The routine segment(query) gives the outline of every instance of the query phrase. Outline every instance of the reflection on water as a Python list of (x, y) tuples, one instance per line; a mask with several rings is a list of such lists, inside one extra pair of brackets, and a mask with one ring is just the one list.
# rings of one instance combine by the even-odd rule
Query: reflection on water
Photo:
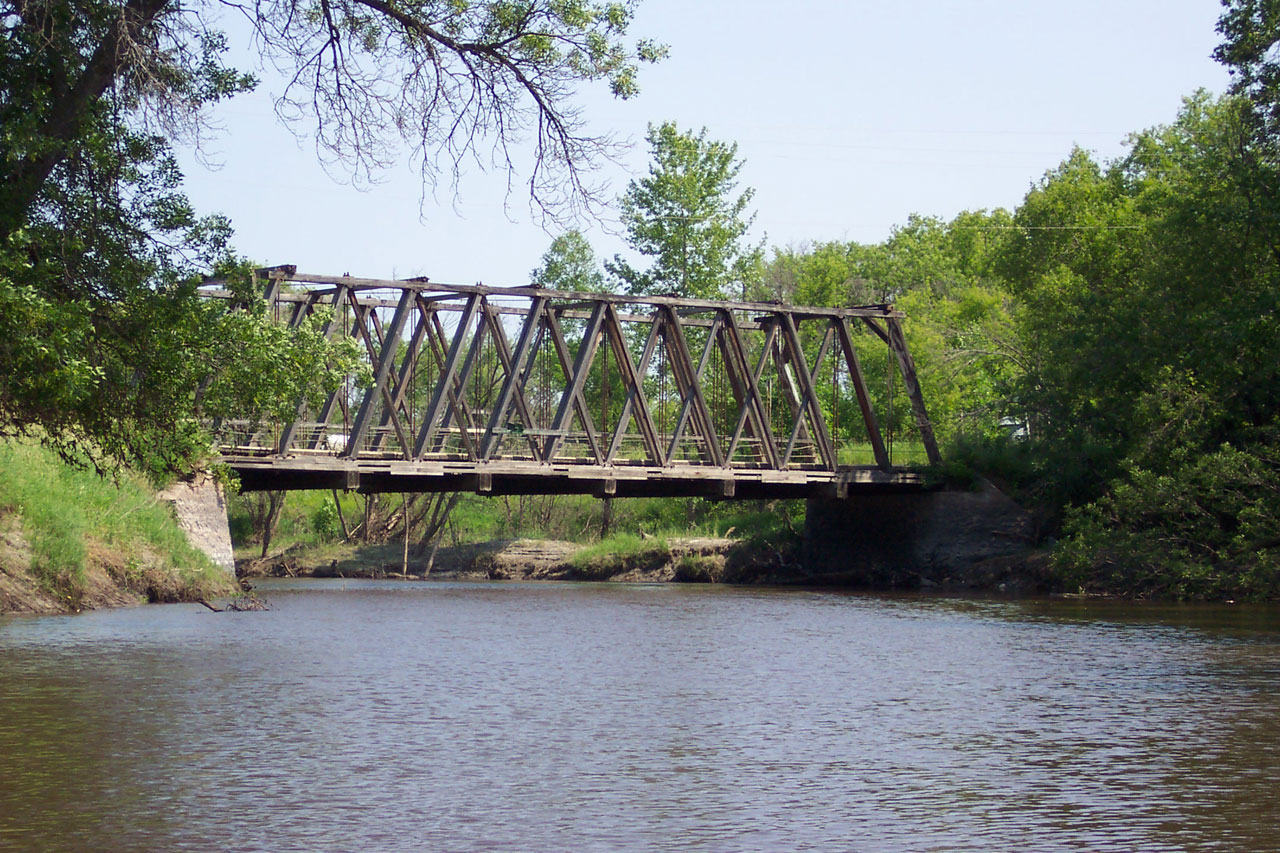
[(1148, 607), (1070, 602), (1007, 602), (673, 586), (315, 582), (272, 586), (270, 613), (213, 614), (197, 606), (154, 607), (62, 617), (0, 619), (0, 848), (33, 849), (707, 849), (1271, 850), (1280, 838), (1280, 610), (1233, 607)]

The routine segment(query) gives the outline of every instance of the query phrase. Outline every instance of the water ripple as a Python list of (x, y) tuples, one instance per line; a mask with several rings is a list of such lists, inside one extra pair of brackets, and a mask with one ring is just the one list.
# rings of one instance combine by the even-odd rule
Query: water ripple
[(448, 850), (650, 849), (737, 850), (1269, 850), (1280, 835), (1275, 799), (1280, 779), (1280, 625), (1275, 609), (1143, 608), (1063, 602), (1012, 602), (652, 586), (336, 582), (280, 585), (267, 593), (277, 607), (269, 613), (215, 615), (196, 607), (149, 608), (67, 617), (0, 620), (0, 847), (9, 849)]

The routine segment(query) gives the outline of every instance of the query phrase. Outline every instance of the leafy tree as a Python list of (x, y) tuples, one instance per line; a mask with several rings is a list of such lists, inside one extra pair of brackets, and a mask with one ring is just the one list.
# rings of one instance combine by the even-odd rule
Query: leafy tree
[[(891, 303), (908, 313), (906, 333), (919, 373), (934, 428), (944, 441), (962, 433), (993, 434), (1002, 416), (1010, 413), (1009, 386), (1026, 370), (1026, 359), (1014, 321), (1015, 301), (993, 269), (1011, 217), (1006, 211), (962, 213), (950, 223), (914, 215), (882, 243), (868, 245), (838, 242), (821, 243), (799, 248), (777, 249), (767, 266), (760, 295), (798, 304), (840, 306)], [(879, 412), (889, 412), (888, 357), (878, 340), (866, 335), (855, 337), (863, 366), (870, 378), (870, 391)], [(905, 394), (895, 396), (890, 423), (909, 423), (911, 418)], [(847, 422), (857, 415), (853, 412), (840, 415)]]
[[(405, 4), (373, 0), (320, 0), (300, 7), (295, 3), (227, 4), (248, 18), (263, 56), (291, 76), (279, 105), (281, 114), (315, 137), (322, 152), (363, 180), (392, 161), (405, 142), (415, 149), (424, 178), (432, 184), (444, 174), (456, 178), (465, 158), (511, 167), (510, 143), (531, 136), (535, 157), (528, 185), (534, 205), (551, 215), (589, 203), (596, 197), (583, 175), (609, 147), (609, 139), (589, 135), (571, 97), (579, 82), (604, 81), (619, 98), (636, 94), (636, 62), (660, 58), (663, 47), (642, 41), (631, 47), (623, 40), (632, 15), (629, 3), (588, 0), (418, 0)], [(226, 39), (212, 27), (221, 4), (199, 3), (188, 9), (171, 0), (3, 0), (4, 116), (4, 225), (0, 238), (19, 226), (58, 164), (78, 150), (103, 113), (129, 118), (173, 136), (198, 132), (211, 102), (252, 85), (253, 79), (223, 66), (218, 58)]]
[(762, 259), (762, 247), (745, 245), (743, 240), (755, 217), (746, 213), (754, 192), (749, 188), (734, 196), (742, 163), (737, 157), (737, 145), (708, 139), (706, 128), (696, 134), (680, 131), (673, 122), (650, 126), (647, 136), (653, 159), (647, 177), (631, 181), (621, 201), (623, 222), (632, 248), (653, 261), (647, 270), (637, 270), (618, 255), (605, 266), (633, 294), (672, 292), (691, 297), (718, 298), (741, 295), (758, 277)]
[(1065, 518), (1069, 543), (1059, 551), (1059, 565), (1077, 586), (1139, 594), (1194, 596), (1277, 594), (1274, 490), (1280, 466), (1273, 449), (1280, 418), (1280, 276), (1273, 230), (1274, 205), (1259, 185), (1267, 172), (1247, 100), (1198, 94), (1187, 99), (1175, 123), (1133, 135), (1129, 156), (1104, 167), (1078, 150), (1030, 193), (1013, 218), (1016, 226), (998, 263), (1020, 303), (1017, 320), (1030, 363), (1017, 400), (1037, 415), (1036, 451), (1042, 478), (1039, 490)]
[(1222, 0), (1225, 10), (1218, 23), (1218, 31), (1225, 39), (1215, 51), (1214, 57), (1229, 68), (1233, 78), (1233, 92), (1245, 96), (1252, 104), (1263, 135), (1271, 140), (1272, 144), (1280, 143), (1280, 53), (1276, 50), (1280, 39), (1280, 4), (1272, 0)]
[(550, 289), (583, 292), (603, 292), (605, 285), (605, 279), (595, 254), (588, 240), (578, 230), (571, 230), (555, 238), (543, 256), (539, 265), (530, 274), (530, 284)]
[[(253, 86), (254, 79), (222, 63), (227, 40), (214, 27), (218, 10), (230, 7), (249, 19), (264, 59), (292, 74), (279, 111), (358, 181), (368, 178), (408, 141), (428, 186), (458, 175), (464, 159), (511, 166), (511, 144), (531, 141), (530, 199), (535, 209), (548, 216), (574, 214), (598, 200), (588, 170), (611, 150), (608, 138), (588, 135), (572, 99), (577, 83), (603, 81), (621, 98), (635, 94), (636, 64), (662, 55), (658, 45), (625, 43), (630, 5), (586, 0), (385, 3), (380, 0), (320, 0), (312, 4), (178, 4), (172, 0), (0, 0), (0, 405), (0, 434), (38, 430), (62, 448), (88, 450), (100, 460), (135, 461), (157, 472), (184, 467), (206, 444), (192, 419), (195, 389), (215, 372), (240, 376), (241, 412), (265, 414), (294, 406), (315, 363), (342, 368), (345, 344), (326, 346), (309, 326), (284, 339), (260, 311), (228, 317), (196, 297), (199, 275), (231, 263), (226, 220), (197, 217), (182, 193), (170, 143), (198, 138), (215, 103)], [(218, 392), (204, 398), (206, 412), (228, 402)]]

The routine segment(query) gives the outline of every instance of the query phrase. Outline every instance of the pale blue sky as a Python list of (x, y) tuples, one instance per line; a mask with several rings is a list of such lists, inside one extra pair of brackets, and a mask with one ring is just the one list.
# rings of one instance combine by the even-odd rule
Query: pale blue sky
[[(771, 247), (830, 239), (879, 241), (912, 212), (949, 218), (961, 210), (1015, 206), (1034, 182), (1078, 144), (1106, 159), (1121, 154), (1127, 133), (1173, 120), (1182, 97), (1201, 87), (1220, 93), (1229, 78), (1211, 58), (1220, 6), (1216, 0), (1023, 0), (903, 0), (899, 3), (804, 0), (641, 0), (632, 33), (668, 43), (670, 59), (642, 69), (640, 96), (616, 102), (602, 89), (581, 94), (593, 128), (631, 139), (636, 145), (618, 166), (606, 169), (616, 195), (647, 166), (645, 124), (669, 119), (739, 145), (741, 185), (755, 187), (756, 237)], [(216, 114), (225, 129), (206, 149), (215, 171), (184, 155), (189, 195), (201, 212), (221, 211), (232, 218), (237, 250), (264, 264), (296, 263), (301, 271), (380, 277), (428, 275), (436, 281), (521, 285), (552, 239), (531, 218), (518, 175), (513, 194), (506, 199), (507, 175), (475, 171), (464, 176), (456, 202), (449, 187), (440, 187), (420, 209), (421, 184), (407, 157), (370, 191), (357, 190), (324, 173), (309, 142), (300, 143), (274, 120), (271, 104), (281, 85), (265, 74), (259, 91), (225, 104)], [(624, 250), (624, 242), (605, 224), (583, 227), (602, 258)]]

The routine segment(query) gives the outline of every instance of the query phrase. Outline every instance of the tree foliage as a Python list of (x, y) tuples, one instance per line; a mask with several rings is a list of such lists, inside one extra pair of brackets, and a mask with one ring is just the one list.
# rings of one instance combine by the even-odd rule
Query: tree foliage
[[(1242, 97), (1189, 96), (1173, 123), (1131, 135), (1128, 155), (1108, 163), (1075, 149), (1030, 190), (1014, 212), (963, 213), (951, 222), (914, 218), (879, 245), (829, 244), (775, 252), (764, 282), (781, 298), (846, 305), (874, 299), (892, 302), (908, 313), (907, 334), (939, 434), (953, 441), (952, 454), (999, 478), (1039, 505), (1047, 532), (1063, 537), (1055, 558), (1064, 586), (1142, 596), (1280, 596), (1280, 460), (1275, 451), (1280, 426), (1280, 208), (1268, 139), (1259, 132), (1259, 105)], [(1001, 424), (1027, 425), (1029, 438), (1012, 439)]]
[(590, 293), (603, 291), (605, 285), (604, 274), (589, 242), (579, 231), (573, 230), (556, 237), (544, 254), (539, 265), (530, 273), (530, 283), (543, 288)]
[(631, 247), (652, 262), (647, 270), (638, 270), (619, 256), (605, 266), (631, 294), (652, 294), (666, 292), (705, 298), (740, 296), (758, 276), (762, 249), (743, 242), (755, 216), (747, 212), (754, 193), (750, 188), (734, 195), (743, 162), (737, 159), (737, 145), (709, 139), (705, 128), (696, 134), (680, 131), (673, 122), (650, 126), (647, 136), (653, 160), (647, 175), (630, 183), (621, 201), (622, 219)]
[(528, 190), (533, 208), (549, 217), (577, 214), (599, 200), (589, 171), (610, 149), (609, 138), (589, 134), (572, 98), (579, 83), (602, 82), (621, 98), (636, 93), (636, 63), (660, 57), (660, 45), (626, 42), (631, 4), (588, 0), (413, 0), (407, 3), (360, 0), (179, 5), (173, 0), (0, 0), (0, 433), (38, 431), (64, 449), (79, 445), (100, 460), (136, 461), (157, 472), (183, 468), (206, 444), (193, 418), (196, 389), (215, 373), (223, 380), (201, 403), (211, 414), (235, 387), (242, 411), (264, 415), (296, 407), (308, 379), (348, 363), (347, 343), (331, 344), (318, 337), (319, 320), (287, 335), (258, 311), (226, 313), (196, 296), (200, 276), (233, 263), (226, 219), (197, 216), (180, 190), (181, 178), (170, 145), (199, 138), (216, 103), (254, 86), (254, 78), (223, 63), (227, 40), (217, 28), (219, 14), (240, 14), (250, 23), (263, 59), (290, 75), (278, 111), (303, 134), (313, 135), (324, 158), (366, 181), (408, 143), (429, 186), (457, 177), (466, 160), (509, 168), (517, 144), (529, 143)]
[(1275, 146), (1280, 143), (1280, 48), (1280, 4), (1273, 0), (1222, 0), (1225, 10), (1218, 23), (1218, 31), (1225, 39), (1213, 54), (1217, 60), (1228, 67), (1233, 77), (1233, 91), (1245, 97), (1253, 110), (1263, 137), (1270, 140), (1270, 152), (1273, 156), (1278, 153)]

